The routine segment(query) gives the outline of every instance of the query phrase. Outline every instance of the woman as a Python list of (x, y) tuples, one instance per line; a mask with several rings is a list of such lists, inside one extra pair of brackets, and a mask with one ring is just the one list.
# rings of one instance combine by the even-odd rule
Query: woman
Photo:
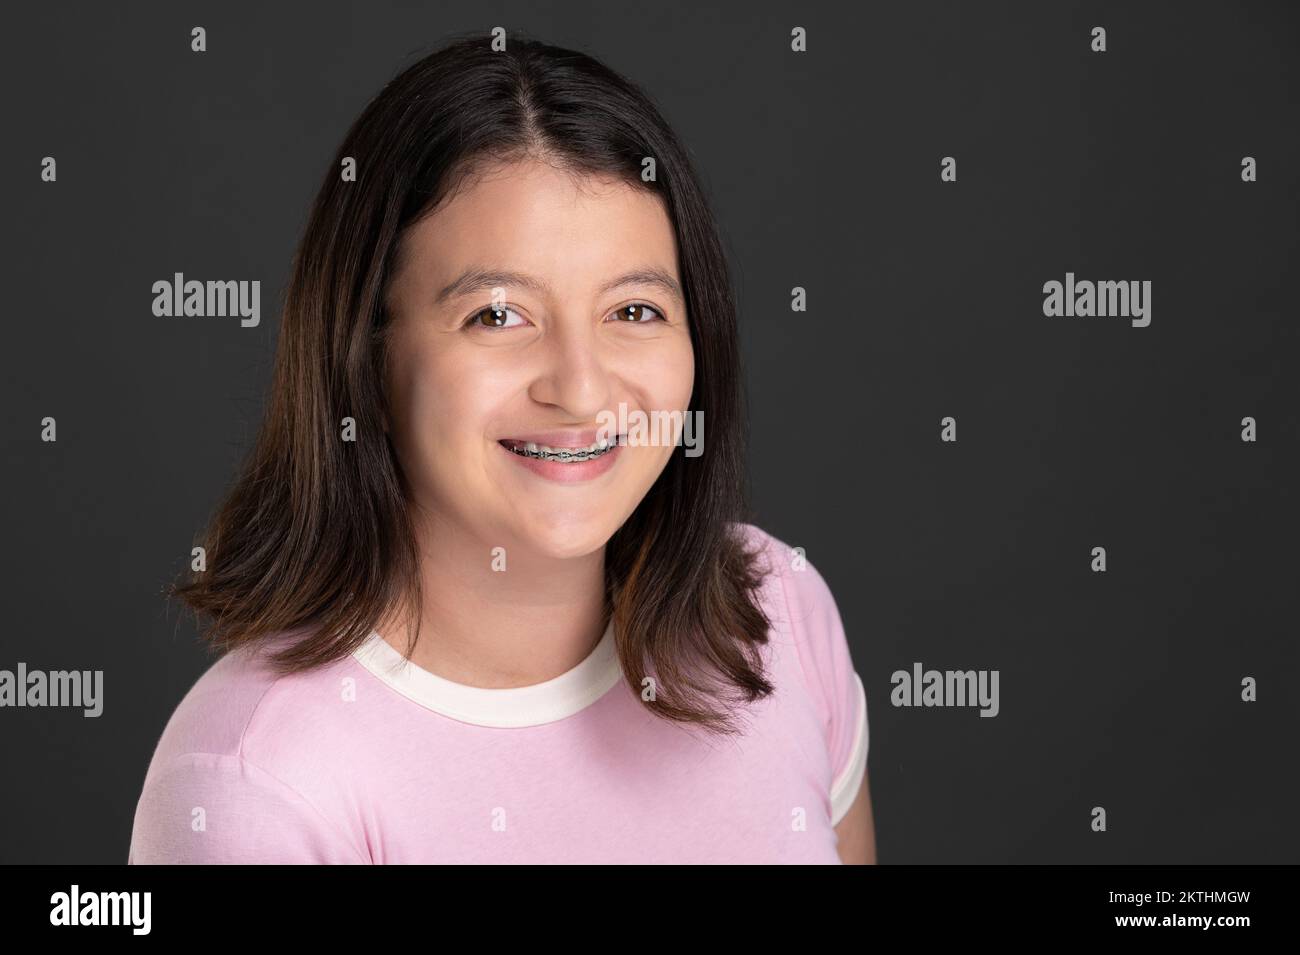
[[(742, 422), (734, 302), (715, 226), (685, 151), (646, 96), (589, 56), (517, 39), (502, 50), (473, 37), (459, 39), (403, 72), (370, 104), (349, 132), (315, 200), (288, 286), (268, 414), (248, 464), (202, 540), (208, 566), (175, 592), (212, 623), (207, 639), (225, 652), (180, 703), (158, 743), (135, 814), (130, 862), (482, 863), (487, 862), (874, 862), (865, 701), (830, 589), (802, 556), (743, 519)], [(675, 423), (657, 442), (626, 423), (658, 415)], [(689, 421), (707, 425), (691, 451), (679, 444)]]

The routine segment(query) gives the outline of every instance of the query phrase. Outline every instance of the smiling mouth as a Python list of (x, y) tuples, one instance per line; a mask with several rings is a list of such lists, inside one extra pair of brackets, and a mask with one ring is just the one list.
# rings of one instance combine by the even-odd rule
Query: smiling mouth
[(504, 439), (498, 442), (508, 450), (522, 457), (564, 463), (578, 463), (603, 457), (624, 441), (625, 435), (619, 435), (607, 441), (602, 439), (584, 447), (557, 448), (532, 442), (513, 439)]

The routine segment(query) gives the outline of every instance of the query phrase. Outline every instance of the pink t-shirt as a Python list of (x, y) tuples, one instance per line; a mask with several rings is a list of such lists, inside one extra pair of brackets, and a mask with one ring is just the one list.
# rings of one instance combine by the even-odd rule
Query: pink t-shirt
[(276, 677), (253, 648), (240, 648), (214, 663), (180, 702), (158, 742), (137, 806), (128, 863), (839, 863), (833, 827), (850, 807), (865, 774), (868, 734), (865, 690), (853, 666), (837, 606), (822, 576), (781, 542), (748, 523), (744, 533), (767, 548), (772, 567), (759, 596), (774, 625), (762, 654), (777, 692), (743, 709), (741, 736), (715, 737), (656, 718), (622, 677), (610, 628), (588, 659), (553, 680), (523, 688), (487, 689), (457, 684), (416, 667), (375, 633), (354, 654), (309, 672)]

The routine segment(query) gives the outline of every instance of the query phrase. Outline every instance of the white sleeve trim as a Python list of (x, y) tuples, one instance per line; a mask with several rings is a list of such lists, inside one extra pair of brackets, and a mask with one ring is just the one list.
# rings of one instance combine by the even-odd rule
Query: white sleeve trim
[(854, 677), (858, 690), (859, 707), (852, 755), (848, 764), (832, 785), (830, 795), (832, 812), (831, 817), (832, 826), (838, 825), (851, 807), (858, 793), (865, 774), (869, 740), (865, 689), (859, 676), (855, 671)]

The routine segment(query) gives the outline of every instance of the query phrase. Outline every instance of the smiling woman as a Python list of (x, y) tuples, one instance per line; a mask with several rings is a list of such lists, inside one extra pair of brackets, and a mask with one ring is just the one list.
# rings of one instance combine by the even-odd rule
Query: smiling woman
[[(466, 37), (421, 60), (387, 85), (347, 133), (333, 168), (356, 163), (356, 178), (329, 175), (317, 195), (288, 288), (267, 416), (245, 469), (202, 537), (210, 566), (174, 591), (211, 624), (206, 637), (223, 654), (182, 700), (159, 741), (136, 809), (131, 862), (873, 862), (873, 827), (866, 781), (867, 703), (828, 584), (800, 554), (748, 521), (743, 495), (743, 420), (735, 304), (715, 224), (685, 151), (649, 99), (591, 57), (523, 39), (496, 50), (486, 38)], [(706, 419), (710, 436), (689, 456), (671, 439), (645, 441), (604, 422), (658, 415)], [(355, 441), (339, 437), (342, 419), (355, 420)], [(642, 180), (643, 159), (654, 158), (657, 178)]]

